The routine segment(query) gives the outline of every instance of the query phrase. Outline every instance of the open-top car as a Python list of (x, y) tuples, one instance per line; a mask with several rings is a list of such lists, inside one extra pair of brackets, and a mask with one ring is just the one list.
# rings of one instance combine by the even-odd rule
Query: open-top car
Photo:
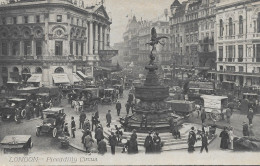
[(115, 92), (116, 94), (115, 89), (111, 88), (107, 89), (104, 89), (104, 96), (101, 100), (101, 103), (104, 104), (113, 104), (111, 103), (115, 102)]
[(25, 100), (27, 99), (19, 98), (11, 98), (7, 100), (7, 102), (10, 106), (14, 106), (15, 108), (20, 107), (23, 109), (25, 106), (27, 101)]
[(43, 93), (48, 93), (49, 95), (49, 97), (52, 101), (54, 106), (58, 106), (60, 104), (61, 100), (61, 94), (62, 94), (61, 90), (57, 87), (41, 87), (40, 89), (39, 87), (39, 91), (38, 94)]
[(101, 100), (99, 96), (99, 89), (97, 88), (84, 88), (86, 89), (82, 89), (80, 95), (79, 93), (79, 98), (78, 102), (81, 103), (82, 103), (83, 110), (89, 110), (91, 111), (97, 109), (97, 107), (96, 107)]
[(5, 106), (1, 108), (0, 113), (2, 120), (13, 120), (18, 121), (19, 118), (25, 118), (26, 116), (26, 112), (24, 108), (26, 104), (26, 99), (14, 98), (10, 98), (12, 99), (7, 99), (7, 102)]
[(58, 133), (61, 133), (63, 128), (64, 122), (65, 124), (65, 119), (66, 115), (63, 108), (54, 107), (52, 108), (48, 108), (44, 110), (43, 109), (44, 118), (43, 123), (40, 125), (36, 127), (36, 136), (40, 136), (43, 133), (47, 133), (52, 134), (52, 137), (56, 137)]
[(4, 153), (12, 153), (10, 152), (17, 153), (23, 153), (28, 154), (30, 149), (33, 147), (32, 138), (31, 140), (31, 135), (8, 135), (4, 137), (0, 144), (1, 144), (1, 148), (2, 148)]

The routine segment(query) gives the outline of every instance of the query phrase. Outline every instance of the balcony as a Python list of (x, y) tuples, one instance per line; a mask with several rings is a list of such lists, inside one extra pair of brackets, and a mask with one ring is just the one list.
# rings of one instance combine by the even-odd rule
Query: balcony
[(223, 61), (223, 58), (218, 58), (218, 61), (221, 62)]

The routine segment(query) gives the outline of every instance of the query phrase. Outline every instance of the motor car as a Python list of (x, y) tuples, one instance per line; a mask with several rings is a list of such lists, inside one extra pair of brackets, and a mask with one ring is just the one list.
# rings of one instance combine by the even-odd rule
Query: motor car
[(114, 100), (113, 95), (114, 97), (116, 92), (115, 89), (111, 88), (107, 88), (109, 89), (104, 89), (104, 96), (101, 100), (101, 103), (104, 104), (109, 104), (109, 105), (113, 103), (114, 101), (115, 103), (115, 98)]
[(37, 126), (36, 127), (36, 136), (39, 136), (44, 133), (47, 134), (51, 134), (53, 138), (57, 136), (57, 134), (61, 133), (65, 122), (66, 113), (65, 115), (64, 110), (63, 108), (55, 107), (51, 107), (53, 108), (48, 108), (44, 110), (43, 111), (44, 118), (42, 124)]
[(4, 154), (9, 153), (21, 153), (28, 154), (30, 149), (33, 147), (33, 143), (32, 140), (31, 135), (8, 135), (4, 137), (0, 144), (1, 144), (1, 148), (3, 149)]
[(194, 111), (195, 111), (195, 103), (193, 101), (177, 100), (169, 100), (171, 101), (166, 101), (166, 103), (170, 105), (171, 110), (175, 112), (178, 115), (186, 116), (190, 114)]

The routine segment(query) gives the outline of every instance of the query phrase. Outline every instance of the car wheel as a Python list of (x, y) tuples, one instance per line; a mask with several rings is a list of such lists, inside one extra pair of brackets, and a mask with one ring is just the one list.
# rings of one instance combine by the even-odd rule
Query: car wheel
[(40, 135), (40, 129), (38, 128), (36, 128), (36, 136), (39, 137)]
[(22, 119), (23, 118), (27, 117), (26, 116), (26, 110), (24, 108), (21, 112)]
[(52, 135), (54, 139), (57, 135), (57, 128), (54, 128), (52, 132)]

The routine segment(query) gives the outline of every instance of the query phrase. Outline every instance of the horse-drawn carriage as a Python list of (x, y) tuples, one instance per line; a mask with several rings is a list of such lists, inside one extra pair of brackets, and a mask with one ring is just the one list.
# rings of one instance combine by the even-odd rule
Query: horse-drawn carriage
[(116, 92), (116, 90), (112, 88), (108, 88), (110, 89), (104, 89), (104, 95), (102, 99), (101, 97), (101, 103), (104, 104), (111, 104), (116, 102), (118, 98)]

